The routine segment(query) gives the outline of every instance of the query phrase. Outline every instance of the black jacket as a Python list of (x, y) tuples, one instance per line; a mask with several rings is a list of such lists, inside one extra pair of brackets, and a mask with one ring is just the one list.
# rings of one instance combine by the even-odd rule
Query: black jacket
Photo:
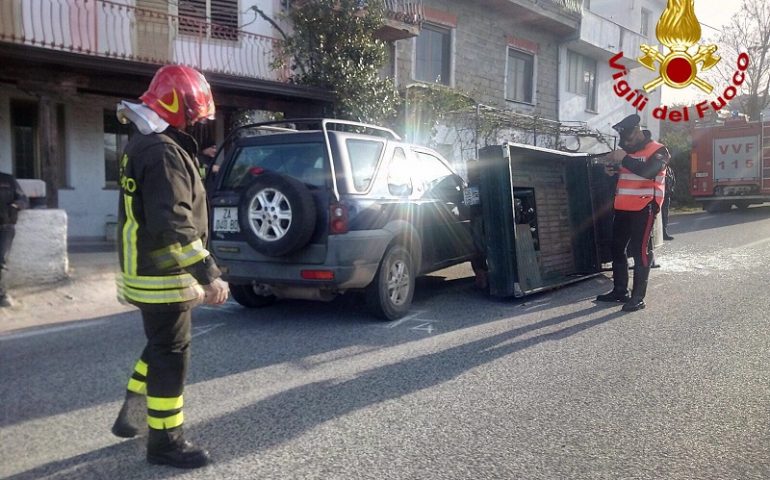
[(16, 224), (19, 210), (27, 207), (27, 198), (16, 180), (11, 174), (0, 173), (0, 225), (12, 225)]
[(180, 307), (195, 303), (193, 290), (200, 290), (199, 284), (209, 284), (221, 274), (206, 249), (208, 226), (208, 208), (206, 194), (200, 175), (196, 154), (197, 146), (193, 138), (185, 133), (170, 127), (161, 134), (143, 135), (134, 128), (119, 165), (121, 193), (119, 205), (118, 241), (122, 275), (119, 293), (125, 300), (141, 306), (171, 304)]

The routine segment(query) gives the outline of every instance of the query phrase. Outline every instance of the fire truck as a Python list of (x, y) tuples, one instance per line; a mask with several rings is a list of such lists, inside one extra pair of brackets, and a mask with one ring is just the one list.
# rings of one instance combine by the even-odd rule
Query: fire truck
[[(711, 213), (729, 211), (734, 204), (738, 209), (747, 209), (750, 205), (770, 202), (770, 122), (750, 122), (740, 118), (727, 120), (723, 125), (695, 128), (692, 133), (690, 192), (693, 198), (702, 204), (703, 209)], [(768, 147), (763, 150), (763, 137)]]

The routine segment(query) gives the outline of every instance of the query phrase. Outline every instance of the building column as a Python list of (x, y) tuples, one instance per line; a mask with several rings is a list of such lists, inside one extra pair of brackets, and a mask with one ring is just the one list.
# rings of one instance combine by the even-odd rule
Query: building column
[(40, 149), (42, 172), (42, 178), (46, 184), (47, 206), (50, 208), (58, 208), (58, 188), (61, 183), (60, 173), (62, 169), (61, 160), (63, 157), (59, 143), (58, 127), (56, 105), (52, 100), (50, 96), (44, 94), (40, 96), (39, 105), (39, 133)]

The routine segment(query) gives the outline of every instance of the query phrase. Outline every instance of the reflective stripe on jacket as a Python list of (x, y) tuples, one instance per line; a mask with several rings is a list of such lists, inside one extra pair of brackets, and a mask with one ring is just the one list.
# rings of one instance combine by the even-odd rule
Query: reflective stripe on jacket
[[(635, 174), (625, 167), (620, 167), (614, 206), (615, 210), (630, 211), (640, 211), (648, 205), (653, 199), (661, 208), (665, 193), (665, 166), (659, 171), (654, 179), (648, 179)], [(660, 149), (665, 146), (657, 142), (649, 141), (642, 150), (629, 154), (629, 156), (647, 161)]]

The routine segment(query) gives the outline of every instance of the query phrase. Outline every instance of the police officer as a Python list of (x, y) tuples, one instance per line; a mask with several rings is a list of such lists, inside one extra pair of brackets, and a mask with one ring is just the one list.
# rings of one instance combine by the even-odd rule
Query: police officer
[(183, 433), (183, 388), (190, 355), (191, 325), (191, 308), (200, 303), (223, 304), (228, 298), (228, 285), (219, 278), (220, 272), (206, 248), (208, 220), (206, 195), (199, 171), (196, 142), (184, 130), (198, 122), (213, 118), (215, 109), (209, 84), (201, 73), (189, 67), (174, 65), (163, 67), (157, 71), (148, 89), (141, 97), (142, 103), (122, 102), (118, 107), (118, 117), (122, 122), (131, 124), (132, 132), (120, 162), (119, 241), (118, 245), (121, 274), (118, 284), (118, 298), (137, 306), (141, 312), (147, 343), (128, 383), (126, 398), (111, 431), (119, 437), (130, 438), (148, 429), (147, 459), (150, 463), (185, 468), (197, 468), (209, 463), (209, 453), (185, 440)]
[(12, 175), (4, 173), (0, 173), (0, 307), (11, 307), (13, 303), (11, 298), (6, 291), (5, 284), (6, 279), (4, 273), (12, 244), (15, 234), (15, 225), (17, 221), (19, 210), (28, 206), (27, 198), (18, 183)]
[[(665, 173), (670, 157), (667, 147), (651, 139), (650, 131), (639, 129), (640, 117), (634, 113), (612, 127), (620, 134), (620, 149), (609, 154), (607, 160), (609, 174), (617, 172), (618, 178), (614, 203), (613, 235), (612, 246), (614, 287), (612, 291), (597, 297), (597, 301), (625, 303), (621, 310), (631, 312), (645, 308), (644, 298), (646, 293), (650, 268), (653, 263), (651, 234), (656, 214), (660, 211), (665, 193)], [(629, 295), (628, 254), (634, 258), (634, 268), (633, 289)]]

